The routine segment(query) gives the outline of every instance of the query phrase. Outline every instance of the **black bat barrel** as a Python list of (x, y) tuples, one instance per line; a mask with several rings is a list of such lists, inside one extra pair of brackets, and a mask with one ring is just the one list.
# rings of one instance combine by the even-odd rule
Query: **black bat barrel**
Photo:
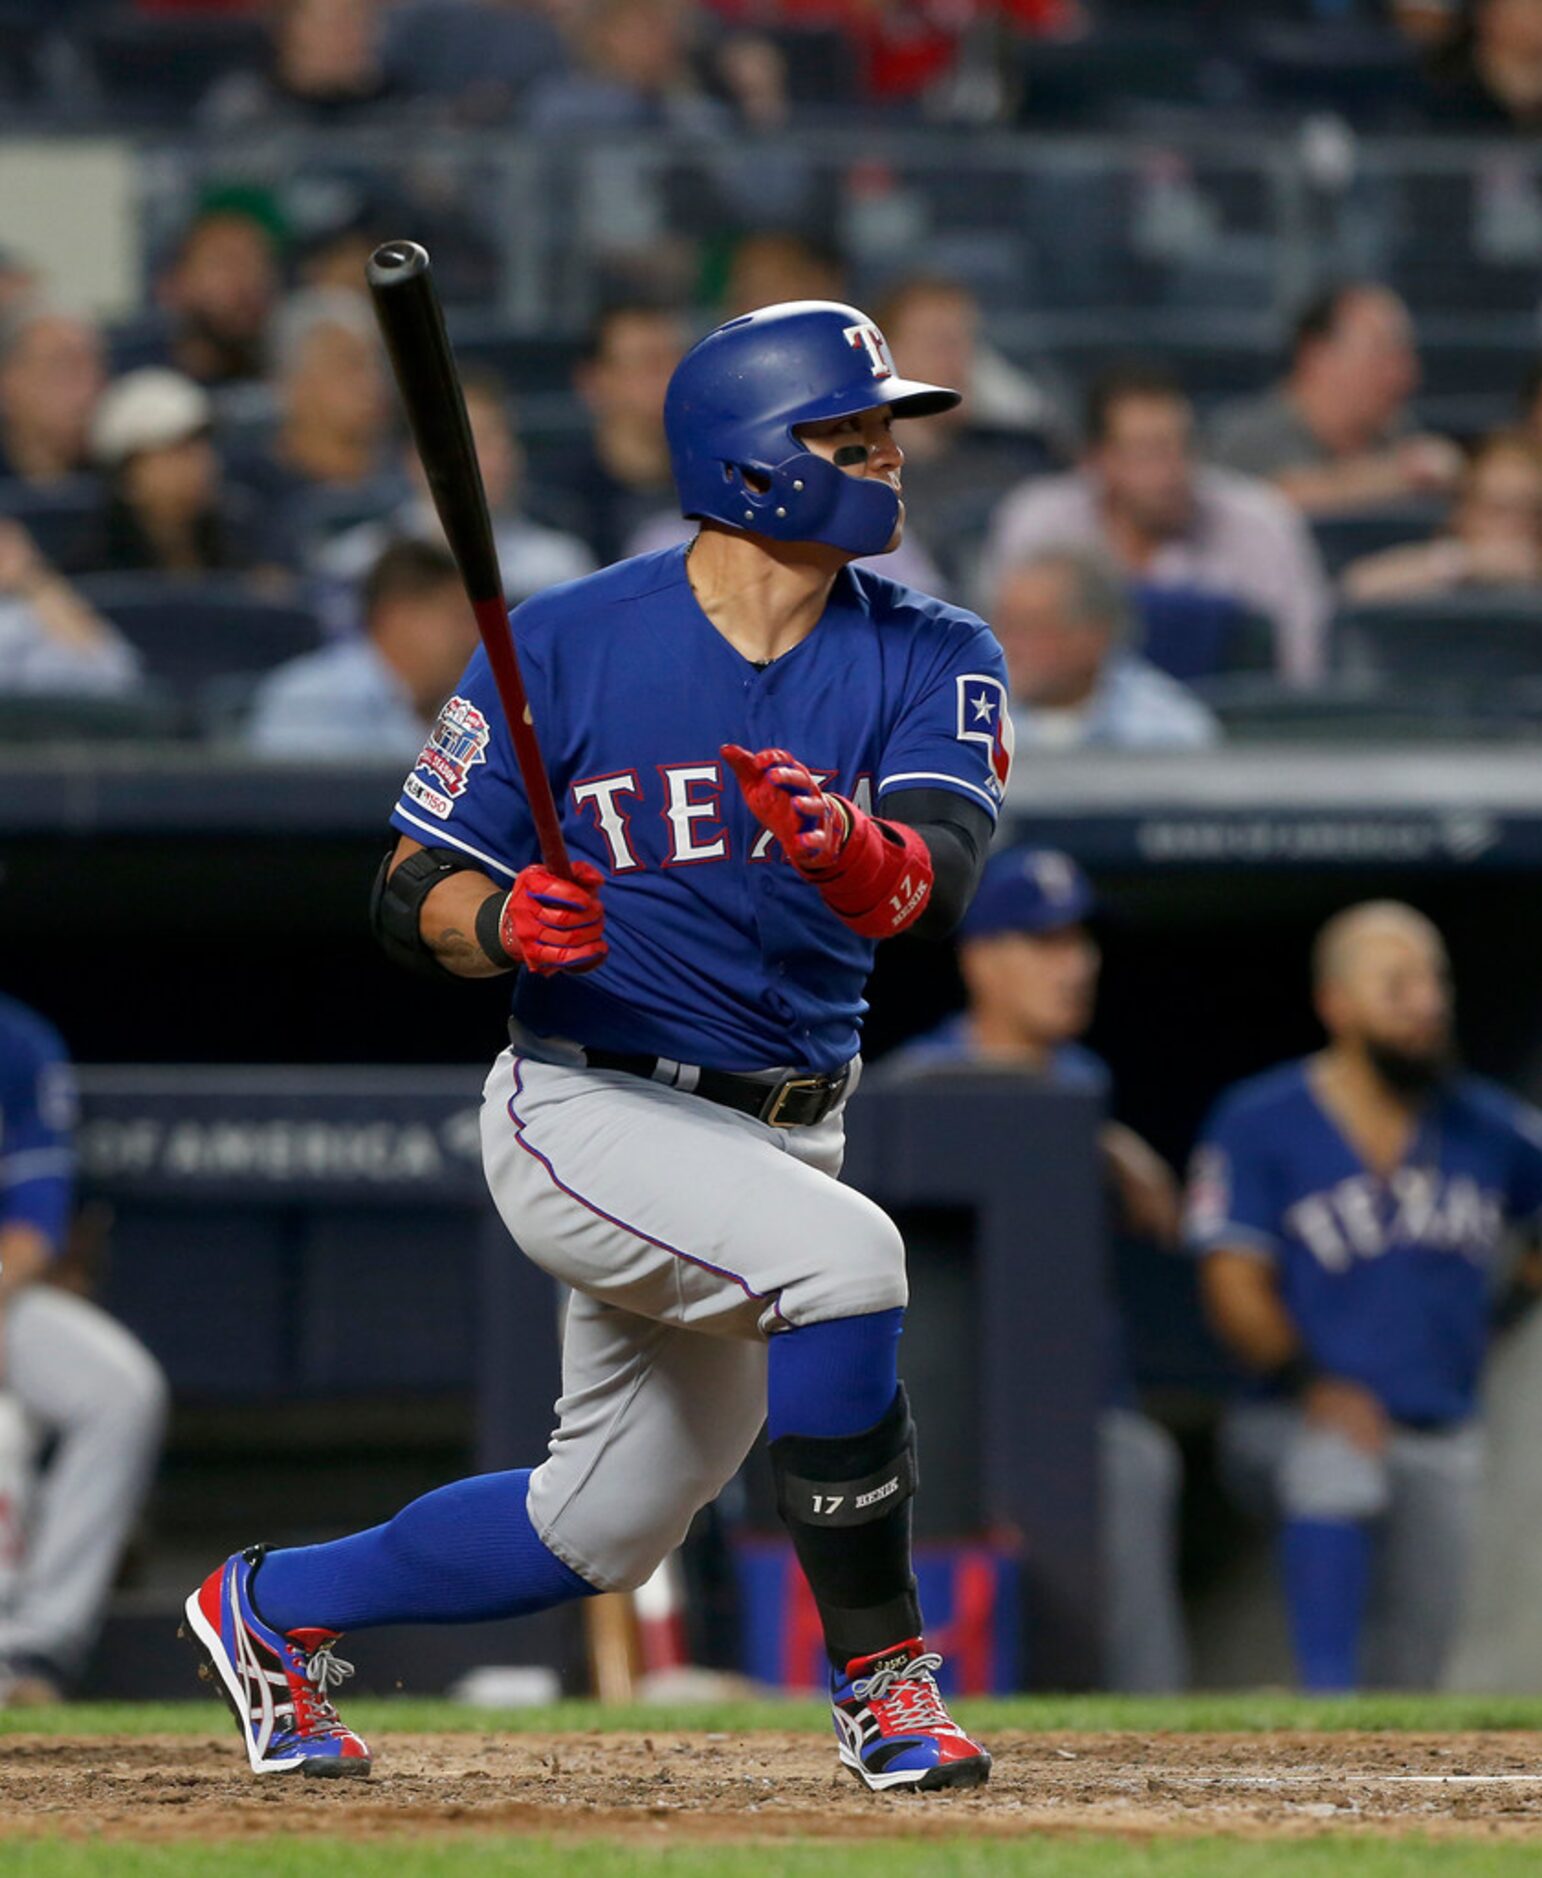
[(473, 602), (501, 599), (501, 585), (488, 508), (459, 378), (426, 250), (419, 244), (402, 239), (378, 247), (366, 266), (366, 277), (406, 413), (445, 535)]

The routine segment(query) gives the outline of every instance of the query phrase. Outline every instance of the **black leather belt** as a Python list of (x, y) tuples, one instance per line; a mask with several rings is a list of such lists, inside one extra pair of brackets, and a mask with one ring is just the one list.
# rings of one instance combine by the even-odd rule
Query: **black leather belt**
[(769, 1082), (763, 1078), (703, 1068), (694, 1072), (694, 1082), (673, 1072), (659, 1076), (662, 1058), (586, 1048), (584, 1057), (590, 1067), (619, 1071), (676, 1088), (753, 1117), (766, 1124), (782, 1128), (817, 1125), (831, 1113), (843, 1096), (849, 1079), (849, 1069), (836, 1076), (791, 1074)]

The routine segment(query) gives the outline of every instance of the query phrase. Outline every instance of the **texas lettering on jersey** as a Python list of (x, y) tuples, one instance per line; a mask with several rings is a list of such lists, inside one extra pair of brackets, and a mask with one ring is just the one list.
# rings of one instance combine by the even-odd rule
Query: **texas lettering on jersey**
[(1470, 1415), (1490, 1329), (1490, 1304), (1508, 1228), (1534, 1229), (1542, 1210), (1542, 1142), (1535, 1115), (1501, 1090), (1472, 1078), (1459, 1078), (1431, 1099), (1403, 1164), (1384, 1174), (1369, 1170), (1315, 1095), (1309, 1064), (1295, 1063), (1240, 1085), (1225, 1097), (1207, 1123), (1189, 1183), (1187, 1237), (1196, 1250), (1249, 1254), (1269, 1260), (1277, 1272), (1279, 1293), (1315, 1367), (1370, 1387), (1394, 1415), (1433, 1426)]
[[(584, 977), (519, 975), (513, 993), (516, 1016), (535, 1033), (727, 1069), (803, 1066), (830, 1073), (855, 1055), (873, 944), (840, 922), (752, 816), (719, 753), (725, 743), (789, 749), (825, 784), (881, 816), (886, 796), (913, 789), (952, 792), (995, 818), (1011, 772), (1005, 661), (979, 618), (859, 568), (838, 575), (823, 617), (804, 641), (763, 669), (744, 659), (700, 612), (678, 547), (623, 562), (526, 602), (512, 620), (535, 722), (570, 850), (604, 871), (609, 957)], [(536, 858), (535, 834), (484, 653), (477, 653), (435, 727), (391, 817), (398, 830), (428, 845), (458, 847), (503, 881)]]

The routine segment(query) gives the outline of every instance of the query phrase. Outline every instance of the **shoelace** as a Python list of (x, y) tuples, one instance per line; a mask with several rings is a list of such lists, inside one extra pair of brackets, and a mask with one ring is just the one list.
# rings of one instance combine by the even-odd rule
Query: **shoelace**
[(933, 1672), (942, 1666), (942, 1656), (927, 1651), (905, 1664), (878, 1670), (872, 1676), (855, 1680), (851, 1686), (856, 1699), (884, 1705), (891, 1712), (883, 1719), (891, 1720), (902, 1730), (953, 1725), (933, 1677)]
[(329, 1687), (340, 1685), (355, 1673), (351, 1663), (334, 1655), (332, 1645), (323, 1643), (305, 1657), (305, 1680), (314, 1686), (316, 1694), (305, 1699), (309, 1692), (297, 1691), (294, 1707), (297, 1733), (308, 1734), (343, 1728), (343, 1724), (327, 1692)]

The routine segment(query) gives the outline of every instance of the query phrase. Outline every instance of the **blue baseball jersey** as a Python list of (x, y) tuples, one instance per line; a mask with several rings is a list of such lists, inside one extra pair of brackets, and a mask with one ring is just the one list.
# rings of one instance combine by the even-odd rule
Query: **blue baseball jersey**
[[(934, 1068), (976, 1065), (991, 1067), (990, 1061), (979, 1054), (965, 1013), (959, 1013), (895, 1049), (881, 1060), (880, 1067), (885, 1076), (900, 1077), (921, 1074)], [(1107, 1097), (1111, 1091), (1111, 1076), (1105, 1061), (1081, 1044), (1069, 1041), (1050, 1050), (1045, 1072), (1046, 1080), (1060, 1087), (1092, 1090)]]
[(1429, 1101), (1404, 1164), (1385, 1178), (1371, 1171), (1315, 1096), (1306, 1062), (1296, 1062), (1240, 1084), (1222, 1098), (1203, 1131), (1190, 1180), (1188, 1238), (1198, 1252), (1220, 1248), (1258, 1255), (1277, 1267), (1281, 1295), (1314, 1367), (1364, 1384), (1396, 1419), (1427, 1426), (1456, 1422), (1471, 1414), (1489, 1333), (1491, 1303), (1507, 1228), (1534, 1225), (1542, 1211), (1542, 1116), (1505, 1092), (1474, 1077), (1457, 1079)]
[[(996, 816), (1010, 770), (1011, 736), (1003, 655), (982, 620), (861, 568), (841, 571), (819, 623), (800, 644), (762, 669), (743, 657), (701, 612), (686, 574), (686, 548), (679, 546), (620, 563), (527, 600), (512, 616), (519, 656), (569, 850), (603, 871), (609, 957), (590, 974), (517, 975), (512, 1001), (520, 1022), (536, 1034), (732, 1071), (788, 1066), (833, 1073), (855, 1054), (875, 944), (847, 928), (753, 818), (718, 751), (724, 743), (789, 749), (825, 784), (871, 809), (893, 791), (942, 788)], [(478, 650), (405, 783), (392, 825), (427, 846), (456, 846), (504, 881), (539, 857), (531, 818), (485, 653)]]
[(0, 1228), (19, 1223), (37, 1228), (57, 1252), (63, 1243), (71, 1211), (75, 1098), (73, 1074), (63, 1042), (50, 1025), (21, 1003), (0, 996)]

